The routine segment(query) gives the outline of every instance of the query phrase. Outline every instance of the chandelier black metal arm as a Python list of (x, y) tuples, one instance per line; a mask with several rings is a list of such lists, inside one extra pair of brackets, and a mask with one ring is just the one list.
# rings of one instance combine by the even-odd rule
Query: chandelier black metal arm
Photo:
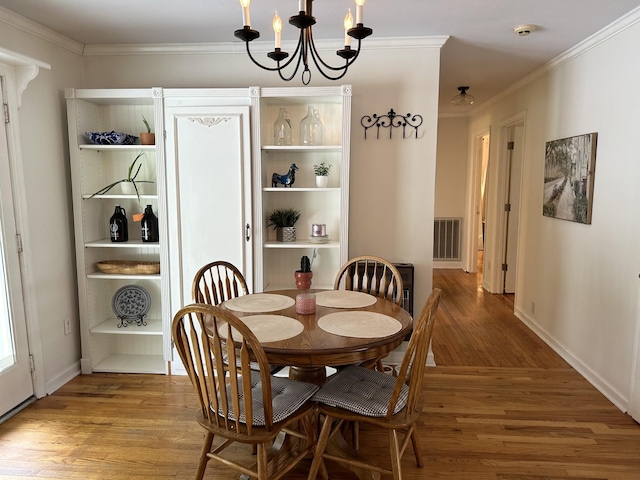
[[(289, 81), (296, 76), (301, 66), (303, 66), (302, 79), (303, 84), (308, 85), (312, 76), (309, 67), (309, 55), (322, 76), (330, 80), (338, 80), (345, 76), (348, 69), (359, 56), (361, 45), (361, 40), (372, 34), (372, 30), (361, 23), (347, 30), (346, 34), (358, 41), (357, 49), (352, 49), (348, 44), (342, 49), (336, 51), (336, 55), (344, 59), (345, 63), (339, 66), (333, 66), (324, 61), (320, 55), (315, 45), (312, 28), (316, 21), (312, 14), (312, 0), (306, 0), (306, 11), (301, 11), (296, 15), (289, 18), (289, 23), (300, 30), (296, 49), (288, 60), (289, 54), (277, 47), (266, 55), (277, 63), (275, 67), (270, 67), (262, 64), (251, 53), (249, 43), (260, 36), (259, 32), (246, 25), (241, 29), (235, 31), (234, 35), (245, 43), (248, 56), (254, 64), (263, 69), (269, 71), (277, 72), (282, 80)], [(284, 70), (295, 62), (295, 67), (290, 75), (285, 75)], [(334, 76), (329, 72), (340, 72)]]

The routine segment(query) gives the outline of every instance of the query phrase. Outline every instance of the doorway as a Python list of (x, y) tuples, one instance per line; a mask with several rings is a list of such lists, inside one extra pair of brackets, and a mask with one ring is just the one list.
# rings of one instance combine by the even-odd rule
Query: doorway
[(515, 293), (516, 288), (518, 242), (518, 234), (520, 214), (520, 188), (522, 169), (524, 123), (507, 126), (506, 164), (507, 174), (506, 173), (507, 183), (505, 187), (505, 214), (504, 251), (502, 293)]
[[(14, 206), (11, 165), (9, 153), (8, 134), (6, 121), (0, 129), (0, 417), (32, 397), (34, 393), (24, 304), (22, 292), (22, 279), (20, 267), (19, 246)], [(0, 75), (0, 104), (7, 105), (6, 78)]]
[(472, 155), (468, 179), (468, 201), (466, 209), (466, 218), (470, 219), (465, 234), (465, 257), (463, 268), (466, 272), (474, 273), (481, 269), (483, 265), (486, 228), (487, 184), (487, 174), (489, 161), (490, 141), (490, 131), (486, 129), (475, 133), (472, 140)]
[[(465, 215), (468, 220), (464, 243), (465, 258), (463, 264), (465, 272), (474, 273), (479, 269), (478, 261), (482, 259), (482, 288), (491, 293), (516, 293), (518, 274), (517, 265), (520, 201), (526, 117), (525, 112), (515, 115), (501, 123), (498, 133), (492, 135), (489, 127), (472, 134), (472, 144), (467, 187), (467, 203)], [(478, 249), (482, 241), (482, 250)], [(498, 141), (493, 141), (497, 134)]]

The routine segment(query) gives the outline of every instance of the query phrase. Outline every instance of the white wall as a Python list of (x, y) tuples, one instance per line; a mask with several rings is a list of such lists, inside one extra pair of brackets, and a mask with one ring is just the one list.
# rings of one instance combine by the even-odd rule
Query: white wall
[(440, 116), (438, 126), (438, 140), (436, 174), (435, 195), (435, 217), (464, 217), (466, 208), (467, 160), (469, 153), (467, 136), (469, 129), (469, 118), (465, 116)]
[[(629, 399), (634, 338), (637, 313), (640, 264), (640, 217), (637, 212), (640, 201), (640, 159), (637, 149), (640, 65), (635, 47), (640, 43), (640, 25), (628, 21), (629, 27), (608, 38), (605, 31), (600, 42), (592, 41), (554, 63), (547, 73), (498, 100), (490, 106), (472, 116), (470, 131), (499, 126), (502, 121), (526, 111), (526, 125), (522, 193), (522, 209), (518, 268), (519, 276), (516, 294), (516, 313), (544, 338), (619, 407), (624, 410)], [(543, 181), (545, 142), (591, 132), (598, 133), (592, 225), (584, 225), (542, 216)], [(489, 184), (497, 185), (496, 166), (493, 162), (489, 169)], [(499, 157), (496, 145), (492, 145), (490, 163)], [(489, 203), (496, 203), (495, 188), (490, 191)], [(496, 242), (494, 236), (486, 242)], [(532, 301), (536, 306), (533, 314)]]
[[(395, 49), (377, 48), (364, 42), (363, 52), (340, 83), (353, 85), (350, 196), (350, 257), (365, 254), (379, 255), (395, 262), (412, 262), (415, 267), (415, 303), (420, 306), (425, 302), (432, 287), (432, 241), (440, 45), (441, 39), (422, 47)], [(85, 55), (86, 88), (147, 87), (231, 87), (300, 85), (299, 79), (285, 84), (276, 74), (263, 71), (253, 65), (242, 48), (237, 53), (171, 54)], [(425, 120), (419, 131), (419, 138), (402, 139), (401, 131), (394, 132), (392, 140), (382, 135), (377, 141), (370, 131), (366, 141), (360, 117), (374, 113), (385, 114), (392, 108), (399, 114), (421, 114)], [(336, 84), (322, 78), (312, 65), (312, 85), (317, 86)], [(336, 55), (330, 51), (323, 54)]]
[[(23, 95), (20, 123), (30, 237), (30, 255), (33, 260), (33, 284), (27, 286), (26, 295), (35, 306), (33, 319), (41, 333), (42, 354), (38, 361), (44, 374), (47, 392), (52, 391), (79, 371), (78, 362), (80, 358), (70, 193), (64, 88), (193, 87), (215, 87), (280, 86), (284, 83), (273, 74), (259, 70), (249, 60), (240, 44), (223, 53), (175, 54), (80, 55), (81, 47), (0, 9), (0, 47), (52, 64), (51, 72), (41, 72)], [(341, 83), (353, 84), (350, 255), (375, 254), (400, 262), (412, 262), (415, 266), (416, 304), (423, 305), (432, 287), (432, 239), (440, 49), (443, 39), (439, 39), (397, 49), (366, 47), (356, 63)], [(360, 118), (364, 115), (387, 113), (391, 107), (399, 113), (421, 114), (424, 118), (419, 139), (386, 138), (365, 140)], [(72, 316), (74, 327), (73, 335), (63, 336), (63, 318)], [(334, 85), (313, 71), (312, 85)]]
[[(36, 348), (33, 352), (40, 376), (36, 380), (40, 395), (53, 391), (79, 372), (80, 343), (75, 280), (68, 152), (66, 141), (66, 109), (63, 92), (64, 87), (82, 83), (82, 60), (79, 54), (4, 22), (4, 13), (0, 19), (0, 47), (51, 65), (51, 70), (40, 69), (38, 76), (29, 83), (22, 96), (22, 103), (17, 121), (20, 134), (21, 166), (23, 170), (26, 203), (23, 207), (28, 222), (22, 230), (26, 264), (24, 297), (27, 304), (28, 321), (33, 328), (30, 333), (30, 344)], [(63, 321), (66, 317), (72, 318), (73, 330), (70, 335), (64, 336)]]

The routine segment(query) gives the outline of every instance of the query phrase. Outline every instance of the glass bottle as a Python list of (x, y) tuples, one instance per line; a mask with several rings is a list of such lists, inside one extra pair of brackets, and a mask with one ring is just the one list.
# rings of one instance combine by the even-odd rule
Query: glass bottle
[(292, 132), (291, 123), (288, 112), (284, 108), (280, 108), (278, 116), (274, 124), (274, 145), (292, 145)]
[(124, 242), (128, 241), (128, 225), (126, 215), (126, 210), (120, 206), (116, 204), (114, 212), (110, 219), (110, 238), (112, 242)]
[(320, 117), (318, 109), (314, 109), (314, 115), (316, 119), (318, 124), (317, 131), (317, 140), (316, 144), (318, 145), (322, 145), (324, 144), (323, 131), (323, 127), (324, 127), (322, 119)]
[(314, 107), (310, 105), (308, 108), (308, 114), (300, 121), (300, 145), (319, 145), (319, 140), (318, 133), (322, 134), (322, 123), (319, 117), (314, 114)]
[(159, 242), (158, 220), (154, 213), (153, 214), (152, 205), (147, 205), (145, 209), (143, 217), (141, 221), (141, 237), (143, 242)]

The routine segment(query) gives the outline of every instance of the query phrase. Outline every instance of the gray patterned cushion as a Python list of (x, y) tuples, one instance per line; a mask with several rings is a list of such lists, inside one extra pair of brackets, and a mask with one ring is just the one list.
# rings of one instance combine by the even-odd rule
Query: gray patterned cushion
[[(273, 415), (273, 424), (286, 419), (293, 414), (308, 401), (319, 388), (317, 385), (272, 376), (271, 380)], [(253, 406), (253, 420), (252, 425), (257, 426), (265, 426), (264, 406), (262, 399), (262, 386), (259, 373), (251, 371), (251, 379)], [(243, 407), (238, 421), (247, 424)], [(233, 412), (230, 412), (229, 418), (235, 420), (236, 418)], [(240, 398), (243, 398), (242, 391), (240, 391)], [(221, 411), (219, 411), (220, 416), (225, 414)], [(229, 402), (231, 402), (230, 394), (229, 396)]]
[[(331, 406), (345, 409), (365, 416), (376, 417), (382, 417), (386, 415), (390, 399), (396, 382), (396, 378), (378, 371), (357, 366), (349, 366), (335, 375), (313, 396), (312, 400)], [(405, 407), (409, 390), (407, 385), (403, 385), (400, 396), (393, 413), (397, 413)]]
[[(270, 374), (274, 374), (280, 371), (284, 366), (273, 365), (269, 365)], [(250, 369), (255, 371), (259, 371), (260, 369), (258, 362), (252, 361), (249, 364)], [(228, 359), (228, 354), (224, 353), (223, 356), (223, 362), (227, 365), (229, 364)], [(236, 367), (241, 367), (241, 362), (239, 357), (236, 362)]]

